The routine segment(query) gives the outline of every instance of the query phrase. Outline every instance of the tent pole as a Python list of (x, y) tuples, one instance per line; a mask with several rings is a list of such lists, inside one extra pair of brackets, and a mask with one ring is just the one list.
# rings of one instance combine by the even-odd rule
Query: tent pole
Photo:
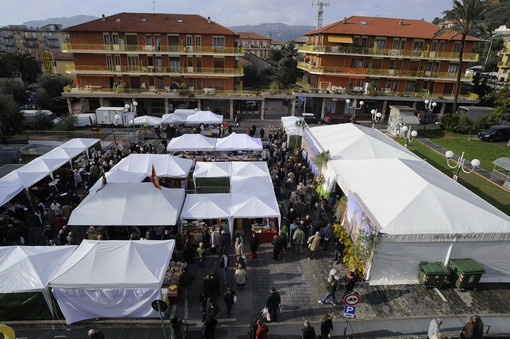
[(455, 236), (454, 238), (448, 249), (446, 257), (444, 262), (444, 266), (447, 266), (450, 259), (454, 244), (455, 243), (457, 238)]

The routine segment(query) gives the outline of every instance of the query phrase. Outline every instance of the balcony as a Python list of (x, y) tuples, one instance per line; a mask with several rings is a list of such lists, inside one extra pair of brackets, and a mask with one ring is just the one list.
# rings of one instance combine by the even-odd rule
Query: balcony
[(242, 67), (234, 68), (217, 68), (195, 67), (182, 67), (178, 66), (170, 67), (142, 66), (117, 66), (109, 67), (105, 66), (81, 65), (66, 65), (66, 73), (72, 74), (87, 75), (130, 75), (134, 76), (139, 75), (170, 76), (194, 76), (199, 77), (203, 76), (226, 77), (242, 77), (244, 72)]
[[(459, 53), (445, 52), (434, 52), (418, 50), (379, 49), (378, 48), (358, 47), (348, 47), (324, 45), (306, 45), (299, 48), (298, 51), (302, 53), (338, 55), (367, 56), (406, 59), (444, 60), (453, 61), (458, 61)], [(471, 53), (463, 53), (463, 61), (468, 62), (476, 62), (479, 58), (479, 54)]]
[[(302, 62), (298, 62), (298, 68), (313, 74), (322, 75), (328, 75), (350, 77), (382, 78), (407, 79), (419, 79), (441, 81), (456, 81), (457, 72), (445, 72), (419, 71), (404, 70), (384, 69), (356, 68), (327, 66), (329, 67), (317, 66)], [(461, 80), (466, 81), (471, 79), (468, 77), (461, 77)]]
[(502, 61), (498, 62), (498, 67), (503, 68), (510, 68), (510, 63), (509, 61), (505, 62)]
[(92, 44), (62, 44), (62, 51), (72, 53), (96, 53), (105, 54), (118, 53), (120, 52), (130, 54), (154, 54), (156, 51), (158, 54), (179, 55), (213, 55), (236, 56), (243, 56), (244, 52), (243, 48), (235, 47), (198, 46), (157, 45), (138, 45)]

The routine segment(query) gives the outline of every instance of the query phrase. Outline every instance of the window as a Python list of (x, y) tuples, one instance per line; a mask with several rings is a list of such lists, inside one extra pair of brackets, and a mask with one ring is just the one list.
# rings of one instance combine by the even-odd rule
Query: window
[(106, 55), (106, 65), (108, 70), (113, 70), (112, 56), (110, 55)]
[(161, 40), (160, 36), (159, 35), (155, 35), (154, 38), (154, 45), (156, 46), (156, 50), (160, 50)]
[(362, 37), (361, 40), (361, 45), (362, 47), (366, 47), (367, 45), (367, 37)]
[(153, 57), (154, 56), (148, 56), (147, 61), (147, 66), (152, 67), (154, 66)]
[(217, 36), (213, 37), (213, 46), (216, 47), (224, 47), (225, 45), (225, 38), (222, 36)]
[(193, 44), (193, 40), (191, 35), (187, 35), (186, 38), (186, 46), (192, 46)]
[(399, 44), (400, 40), (397, 38), (396, 37), (393, 41), (392, 45), (392, 49), (397, 49), (399, 48)]
[(448, 73), (454, 73), (456, 74), (458, 70), (458, 64), (454, 63), (451, 63), (448, 68)]
[(385, 47), (386, 41), (385, 39), (377, 38), (375, 43), (375, 47), (378, 49), (384, 49)]
[(195, 36), (195, 46), (199, 46), (203, 45), (201, 43), (201, 36)]
[(180, 72), (181, 63), (180, 62), (180, 58), (178, 57), (169, 57), (169, 61), (170, 71), (173, 72)]
[(139, 69), (139, 60), (138, 56), (129, 56), (127, 57), (128, 61), (128, 70), (134, 71), (138, 71)]
[(103, 40), (105, 45), (109, 45), (110, 43), (110, 37), (108, 33), (103, 33)]
[(120, 66), (121, 64), (121, 59), (120, 55), (116, 55), (115, 54), (114, 59), (115, 66)]
[(424, 42), (422, 41), (414, 41), (413, 47), (413, 51), (420, 51), (420, 53), (423, 49), (423, 46)]
[(119, 43), (119, 37), (118, 33), (112, 33), (112, 41), (114, 45), (118, 45)]
[(415, 82), (413, 81), (407, 81), (405, 84), (404, 92), (409, 93), (414, 92), (415, 88)]
[(355, 58), (351, 59), (351, 67), (354, 68), (363, 68), (364, 66), (364, 60), (361, 58)]
[(152, 37), (151, 35), (147, 35), (145, 36), (146, 44), (147, 45), (152, 45)]
[(438, 47), (438, 52), (443, 52), (444, 50), (445, 43), (444, 41), (440, 41)]
[(353, 39), (353, 44), (354, 46), (358, 46), (359, 44), (359, 36), (354, 36)]
[(431, 47), (431, 51), (434, 52), (436, 51), (438, 43), (437, 45), (437, 41), (433, 41)]
[(460, 42), (455, 42), (453, 47), (453, 51), (454, 53), (458, 53), (460, 52), (460, 48), (461, 46)]
[(401, 39), (400, 46), (400, 50), (405, 50), (406, 46), (406, 41), (407, 43), (406, 39)]

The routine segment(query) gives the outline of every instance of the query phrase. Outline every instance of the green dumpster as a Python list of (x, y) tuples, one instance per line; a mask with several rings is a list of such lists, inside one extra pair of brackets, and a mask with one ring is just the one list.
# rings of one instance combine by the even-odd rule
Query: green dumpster
[(474, 260), (470, 258), (466, 258), (462, 259), (453, 259), (449, 261), (449, 265), (452, 273), (451, 280), (454, 285), (460, 289), (472, 289), (476, 290), (481, 277), (485, 271), (483, 267), (478, 263)]
[(433, 263), (422, 262), (419, 265), (420, 270), (419, 275), (419, 282), (427, 287), (439, 287), (439, 288), (443, 286), (447, 277), (451, 274), (449, 269), (439, 262)]

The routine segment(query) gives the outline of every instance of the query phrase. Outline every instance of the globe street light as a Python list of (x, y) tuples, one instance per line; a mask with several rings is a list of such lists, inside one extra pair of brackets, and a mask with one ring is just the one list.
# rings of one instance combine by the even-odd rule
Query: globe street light
[[(132, 103), (125, 104), (125, 106), (124, 106), (128, 112), (132, 112), (133, 114), (133, 118), (132, 116), (133, 122), (133, 132), (135, 129), (135, 123), (134, 119), (136, 118), (137, 114), (137, 107), (138, 103), (137, 101), (133, 101)], [(129, 119), (129, 114), (128, 117)]]
[(401, 137), (403, 137), (407, 141), (404, 145), (404, 147), (408, 147), (408, 143), (411, 143), (418, 134), (417, 131), (413, 131), (411, 126), (408, 126), (410, 127), (404, 125), (401, 129)]
[(363, 101), (359, 101), (359, 107), (358, 104), (357, 99), (354, 99), (351, 106), (351, 101), (350, 99), (346, 99), (346, 104), (347, 108), (352, 109), (354, 109), (354, 112), (351, 119), (353, 123), (354, 122), (355, 122), (356, 111), (360, 109), (361, 109), (364, 104), (364, 102)]
[(450, 163), (450, 159), (453, 159), (454, 155), (453, 151), (448, 150), (445, 154), (445, 155), (447, 159), (447, 164), (450, 168), (454, 169), (456, 168), (457, 169), (456, 173), (453, 177), (453, 178), (456, 182), (459, 176), (461, 168), (463, 172), (467, 174), (472, 173), (475, 169), (476, 167), (480, 165), (480, 160), (476, 159), (473, 159), (470, 163), (472, 167), (471, 170), (467, 170), (464, 168), (464, 164), (467, 160), (463, 157), (465, 153), (463, 151), (461, 155), (453, 165)]
[(377, 111), (376, 109), (372, 109), (371, 111), (372, 123), (372, 128), (374, 129), (378, 121), (379, 123), (380, 119), (381, 121), (382, 113)]
[(426, 129), (426, 125), (432, 114), (434, 109), (437, 105), (437, 103), (427, 99), (426, 101), (425, 99), (425, 105), (426, 113), (424, 119), (424, 130)]

